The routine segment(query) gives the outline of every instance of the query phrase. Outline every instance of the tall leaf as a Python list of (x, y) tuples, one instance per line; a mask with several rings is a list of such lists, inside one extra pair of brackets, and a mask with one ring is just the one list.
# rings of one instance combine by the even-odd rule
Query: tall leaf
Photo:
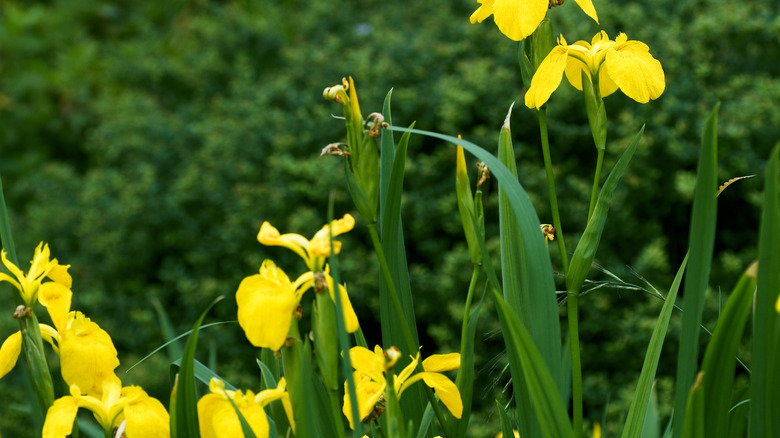
[(658, 364), (669, 322), (688, 259), (687, 255), (677, 272), (669, 291), (657, 322), (654, 328), (647, 351), (635, 394), (630, 406), (622, 434), (623, 438), (639, 437), (644, 426), (647, 409)]
[(200, 327), (207, 313), (218, 302), (225, 297), (220, 296), (210, 303), (204, 310), (194, 325), (184, 349), (179, 370), (174, 381), (174, 388), (171, 395), (171, 436), (181, 438), (187, 438), (199, 436), (199, 427), (197, 411), (197, 390), (195, 384), (195, 370), (194, 359)]
[(703, 376), (702, 381), (705, 399), (705, 424), (706, 437), (721, 438), (728, 436), (729, 413), (731, 406), (733, 381), (735, 373), (737, 352), (752, 306), (753, 295), (756, 283), (756, 268), (754, 264), (747, 272), (743, 274), (729, 298), (723, 311), (718, 319), (716, 328), (707, 347), (702, 365)]
[(698, 366), (698, 349), (701, 319), (713, 252), (717, 206), (717, 115), (720, 104), (717, 104), (706, 121), (702, 139), (702, 145), (699, 159), (690, 230), (688, 272), (685, 278), (681, 335), (677, 368), (674, 409), (676, 413), (673, 429), (675, 438), (682, 436), (683, 420), (689, 392), (694, 380), (694, 375)]
[[(406, 153), (410, 135), (403, 135), (396, 146), (392, 132), (382, 129), (381, 134), (380, 179), (380, 206), (378, 231), (381, 238), (381, 246), (390, 269), (390, 278), (380, 283), (380, 319), (382, 330), (382, 340), (385, 348), (395, 345), (406, 353), (398, 365), (403, 366), (409, 363), (408, 357), (419, 347), (419, 343), (404, 241), (404, 236), (401, 215), (401, 198), (403, 186)], [(419, 425), (426, 405), (424, 388), (420, 385), (416, 385), (407, 391), (401, 401), (401, 407), (407, 420), (412, 420), (415, 425)], [(392, 282), (395, 286), (404, 314), (398, 316), (387, 286), (388, 281)], [(383, 113), (386, 122), (392, 123), (391, 110), (392, 89), (387, 95), (383, 107)], [(398, 321), (404, 321), (410, 333), (414, 345), (409, 345), (403, 332), (404, 328)]]
[(775, 308), (780, 287), (780, 208), (778, 201), (780, 194), (780, 144), (774, 150), (767, 166), (759, 240), (759, 260), (753, 329), (753, 341), (751, 373), (751, 407), (749, 428), (751, 437), (770, 437), (780, 435), (780, 371), (780, 316)]

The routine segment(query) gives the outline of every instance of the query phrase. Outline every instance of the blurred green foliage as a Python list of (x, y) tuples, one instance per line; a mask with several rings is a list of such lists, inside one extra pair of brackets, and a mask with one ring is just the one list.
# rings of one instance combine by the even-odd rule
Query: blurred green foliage
[[(393, 86), (393, 122), (465, 137), (491, 149), (510, 103), (523, 100), (516, 44), (502, 36), (491, 22), (471, 26), (467, 19), (478, 3), (466, 0), (398, 3), (358, 0), (336, 3), (325, 0), (248, 1), (0, 0), (0, 165), (21, 259), (27, 259), (38, 241), (48, 241), (56, 258), (73, 266), (75, 306), (110, 332), (121, 357), (120, 378), (140, 385), (162, 400), (168, 400), (168, 359), (162, 351), (127, 374), (123, 371), (165, 341), (151, 301), (158, 298), (179, 332), (186, 331), (205, 304), (218, 294), (229, 297), (212, 311), (212, 320), (235, 320), (234, 293), (240, 280), (256, 271), (264, 258), (274, 258), (292, 277), (304, 270), (298, 259), (283, 248), (263, 248), (254, 238), (262, 221), (269, 220), (283, 232), (314, 233), (324, 223), (328, 194), (335, 193), (337, 216), (351, 210), (340, 163), (318, 156), (323, 145), (343, 139), (343, 123), (330, 115), (339, 109), (321, 99), (321, 90), (353, 75), (365, 114), (379, 110), (384, 94)], [(667, 90), (659, 100), (641, 106), (618, 93), (605, 99), (610, 125), (606, 166), (610, 166), (643, 123), (648, 124), (641, 146), (616, 195), (597, 261), (626, 282), (647, 287), (634, 271), (664, 292), (687, 247), (689, 209), (702, 121), (715, 102), (720, 100), (720, 179), (760, 173), (771, 147), (780, 137), (780, 18), (766, 0), (646, 0), (632, 2), (596, 2), (601, 22), (612, 38), (620, 31), (648, 44), (666, 71)], [(460, 227), (454, 191), (454, 149), (430, 139), (411, 139), (403, 207), (411, 275), (422, 343), (427, 351), (456, 351), (470, 264)], [(581, 311), (586, 419), (615, 423), (624, 416), (661, 301), (639, 291), (608, 285), (583, 297)], [(564, 84), (549, 104), (551, 145), (567, 242), (571, 250), (584, 225), (595, 154), (579, 92)], [(759, 177), (738, 182), (721, 195), (715, 262), (705, 321), (714, 321), (720, 301), (755, 255)], [(342, 270), (369, 342), (377, 342), (377, 272), (366, 233), (359, 227), (343, 239)], [(199, 359), (217, 361), (217, 370), (235, 385), (257, 389), (259, 375), (251, 367), (256, 353), (235, 323), (204, 329)], [(535, 114), (519, 104), (512, 119), (520, 177), (543, 221), (550, 221)], [(477, 342), (478, 367), (486, 387), (472, 435), (490, 436), (499, 429), (492, 405), (506, 382), (493, 309)], [(22, 371), (16, 370), (0, 383), (11, 401), (0, 417), (0, 429), (6, 436), (29, 437)], [(571, 4), (550, 12), (555, 27), (570, 41), (589, 40), (600, 28)], [(674, 321), (660, 366), (658, 390), (662, 415), (668, 416), (676, 342)], [(495, 190), (486, 195), (489, 247), (498, 247)], [(3, 288), (0, 336), (15, 331), (10, 294)]]

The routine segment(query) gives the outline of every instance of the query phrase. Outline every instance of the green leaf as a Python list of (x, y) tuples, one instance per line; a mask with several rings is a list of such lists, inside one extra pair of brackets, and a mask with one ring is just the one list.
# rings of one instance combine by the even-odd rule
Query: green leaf
[(566, 279), (567, 290), (571, 293), (578, 293), (589, 271), (597, 250), (606, 221), (613, 193), (619, 181), (633, 156), (644, 130), (643, 126), (633, 140), (610, 173), (599, 194), (595, 209), (583, 235), (578, 244), (572, 257)]
[(465, 314), (463, 318), (468, 318), (466, 334), (462, 340), (461, 358), (461, 362), (455, 382), (460, 393), (463, 404), (463, 412), (460, 420), (455, 423), (455, 437), (464, 438), (466, 434), (471, 413), (474, 388), (475, 362), (474, 348), (476, 331), (485, 294), (470, 316)]
[(638, 383), (637, 388), (631, 403), (622, 434), (622, 438), (630, 438), (639, 436), (644, 427), (649, 402), (661, 352), (671, 316), (688, 259), (686, 255), (673, 281), (658, 319), (653, 330)]
[(780, 287), (780, 208), (778, 201), (780, 194), (780, 143), (774, 150), (767, 166), (758, 248), (759, 258), (755, 304), (751, 372), (751, 407), (749, 428), (751, 437), (767, 437), (780, 435), (780, 371), (780, 316), (775, 308)]
[(514, 438), (514, 432), (513, 427), (511, 421), (508, 416), (506, 411), (499, 401), (497, 399), (496, 403), (500, 418), (502, 430), (503, 437)]
[(705, 401), (705, 421), (706, 437), (721, 438), (728, 436), (729, 412), (731, 407), (732, 393), (736, 364), (736, 355), (752, 306), (753, 293), (756, 285), (756, 269), (754, 265), (742, 276), (729, 298), (723, 311), (718, 319), (717, 324), (706, 350), (702, 366)]
[(704, 413), (705, 405), (703, 388), (701, 384), (701, 380), (702, 374), (700, 373), (697, 377), (695, 382), (691, 390), (688, 398), (685, 412), (684, 425), (682, 436), (685, 438), (705, 438), (704, 420)]
[(428, 435), (430, 428), (431, 423), (434, 416), (434, 411), (431, 404), (428, 403), (423, 414), (421, 422), (416, 437), (419, 438), (423, 438)]
[(200, 327), (207, 313), (218, 302), (225, 298), (221, 295), (211, 302), (203, 311), (194, 325), (184, 349), (179, 371), (176, 376), (174, 387), (171, 396), (171, 437), (186, 438), (199, 436), (199, 427), (197, 411), (197, 390), (195, 384), (195, 371), (194, 359)]
[[(717, 122), (718, 104), (714, 108), (706, 122), (702, 138), (702, 146), (699, 159), (690, 230), (688, 271), (685, 279), (681, 335), (677, 367), (675, 397), (675, 412), (685, 412), (688, 393), (693, 383), (695, 371), (698, 367), (698, 350), (701, 318), (712, 259), (717, 211)], [(680, 437), (683, 425), (683, 415), (678, 415), (673, 427), (675, 437)]]
[(499, 316), (510, 362), (516, 362), (521, 364), (528, 392), (532, 401), (533, 409), (541, 430), (540, 436), (564, 438), (574, 436), (567, 412), (555, 383), (540, 353), (531, 339), (530, 335), (520, 320), (510, 309), (507, 304), (498, 293), (494, 291), (497, 311)]

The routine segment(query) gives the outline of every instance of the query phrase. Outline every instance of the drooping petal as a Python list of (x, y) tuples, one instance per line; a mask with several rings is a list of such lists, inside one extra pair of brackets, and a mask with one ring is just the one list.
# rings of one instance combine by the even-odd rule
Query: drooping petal
[(478, 22), (480, 23), (492, 14), (493, 8), (494, 0), (478, 0), (481, 6), (470, 16), (470, 22), (473, 24)]
[(123, 388), (122, 392), (127, 401), (124, 407), (124, 415), (126, 422), (126, 434), (127, 438), (170, 438), (170, 417), (164, 406), (157, 400), (147, 395), (140, 387), (134, 386), (129, 387)]
[(114, 369), (119, 366), (117, 352), (109, 335), (95, 323), (79, 312), (72, 312), (69, 316), (68, 328), (61, 335), (60, 346), (60, 360), (62, 376), (66, 383), (78, 386), (84, 394), (102, 394), (104, 382), (110, 379), (115, 379)]
[(525, 103), (527, 107), (539, 109), (548, 100), (551, 95), (559, 86), (568, 62), (568, 47), (563, 45), (558, 45), (545, 57), (532, 79), (530, 88), (527, 91), (525, 97)]
[[(327, 224), (320, 230), (315, 235), (311, 240), (309, 250), (311, 255), (318, 257), (327, 257), (331, 256), (329, 234), (330, 232), (334, 237), (352, 230), (355, 224), (354, 218), (346, 213), (342, 219), (333, 220), (330, 225), (331, 230), (329, 233), (329, 228)], [(337, 255), (340, 251), (341, 243), (334, 241), (333, 246), (334, 251)]]
[(423, 368), (426, 372), (439, 372), (455, 370), (459, 369), (461, 361), (460, 353), (451, 353), (447, 354), (443, 354), (431, 355), (422, 362)]
[(68, 271), (71, 265), (60, 265), (56, 259), (53, 260), (54, 263), (48, 271), (46, 276), (53, 281), (62, 285), (68, 288), (72, 288), (72, 278)]
[(253, 345), (278, 351), (283, 345), (287, 337), (294, 310), (299, 303), (292, 285), (286, 276), (276, 276), (277, 282), (262, 275), (254, 275), (244, 279), (239, 286), (236, 296), (238, 307), (238, 320), (248, 339)]
[(67, 315), (70, 311), (72, 296), (72, 292), (68, 287), (56, 282), (46, 282), (41, 285), (38, 294), (38, 299), (41, 304), (46, 307), (54, 325), (58, 331), (64, 330), (65, 323)]
[[(216, 411), (211, 419), (217, 438), (233, 438), (243, 436), (242, 426), (234, 408), (226, 401), (221, 404), (221, 408)], [(261, 438), (269, 436), (269, 426), (266, 415), (263, 409), (260, 405), (247, 401), (243, 397), (239, 399), (234, 399), (234, 402), (256, 436)], [(247, 398), (251, 396), (251, 392), (247, 392)]]
[(452, 414), (455, 418), (461, 418), (463, 409), (462, 400), (457, 386), (448, 378), (442, 374), (426, 372), (422, 372), (414, 376), (416, 378), (422, 378), (426, 385), (434, 389), (436, 394), (442, 402)]
[(21, 352), (22, 342), (22, 335), (20, 330), (7, 338), (0, 347), (0, 378), (4, 377), (7, 374), (13, 369)]
[(79, 405), (79, 399), (69, 396), (65, 396), (56, 400), (48, 409), (45, 420), (42, 433), (42, 438), (64, 438), (71, 434), (74, 421), (76, 417)]
[[(356, 371), (353, 374), (353, 379), (355, 383), (359, 416), (361, 421), (370, 415), (373, 411), (379, 399), (384, 393), (386, 385), (386, 380), (378, 381), (374, 380), (369, 376)], [(354, 423), (353, 425), (351, 403), (346, 380), (344, 386), (345, 391), (342, 412), (348, 420), (351, 428), (355, 429)]]
[(255, 397), (254, 401), (262, 407), (266, 406), (269, 403), (276, 400), (281, 400), (290, 425), (293, 433), (295, 433), (295, 424), (290, 397), (286, 390), (286, 381), (284, 377), (281, 377), (277, 384), (276, 389), (266, 390), (262, 391)]
[(524, 39), (533, 33), (544, 18), (548, 8), (549, 0), (496, 0), (493, 5), (493, 13), (495, 22), (501, 32), (511, 39), (517, 41)]
[[(359, 324), (357, 316), (353, 308), (346, 289), (343, 285), (339, 284), (340, 298), (342, 306), (342, 311), (344, 319), (346, 331), (349, 333), (354, 333), (359, 328)], [(331, 278), (329, 291), (331, 298), (335, 304), (335, 296), (332, 284), (332, 278)]]
[(262, 244), (268, 246), (283, 246), (293, 251), (305, 260), (309, 260), (309, 255), (307, 251), (310, 242), (304, 237), (298, 234), (289, 233), (283, 235), (267, 221), (262, 224), (257, 237), (258, 241)]
[(661, 64), (649, 52), (648, 46), (641, 42), (633, 40), (628, 41), (625, 34), (620, 34), (611, 49), (607, 52), (605, 61), (610, 77), (627, 96), (640, 103), (646, 103), (650, 100), (658, 98), (663, 92), (665, 88), (665, 81), (664, 74)]
[(594, 6), (591, 0), (574, 0), (577, 4), (588, 16), (598, 23), (598, 19), (596, 11)]
[(222, 408), (224, 403), (229, 404), (223, 395), (209, 393), (200, 398), (197, 403), (199, 425), (199, 429), (201, 438), (216, 438), (216, 432), (212, 420), (217, 411)]

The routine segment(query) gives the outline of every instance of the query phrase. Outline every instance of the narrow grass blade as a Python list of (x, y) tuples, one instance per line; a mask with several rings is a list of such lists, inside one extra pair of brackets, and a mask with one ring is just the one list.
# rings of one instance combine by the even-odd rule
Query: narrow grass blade
[(671, 316), (673, 312), (676, 298), (688, 260), (686, 256), (676, 274), (653, 331), (635, 393), (631, 403), (622, 434), (622, 438), (631, 438), (639, 436), (644, 427), (647, 409), (665, 337)]
[(514, 438), (513, 428), (512, 423), (506, 411), (502, 405), (496, 400), (497, 409), (499, 413), (501, 424), (502, 432), (502, 436), (508, 438)]
[[(718, 103), (711, 113), (705, 124), (697, 172), (697, 180), (695, 188), (689, 240), (689, 259), (688, 272), (685, 279), (681, 335), (677, 367), (674, 411), (682, 414), (685, 410), (688, 396), (698, 366), (700, 325), (704, 302), (704, 297), (708, 282), (713, 253), (716, 217), (717, 213), (717, 125)], [(678, 415), (673, 428), (675, 438), (681, 436), (683, 425), (683, 415)]]
[(644, 130), (644, 125), (630, 144), (608, 176), (599, 194), (593, 214), (582, 237), (578, 243), (569, 265), (569, 270), (566, 277), (567, 290), (572, 293), (578, 293), (590, 269), (597, 250), (606, 221), (612, 196), (617, 185), (635, 152)]
[(473, 311), (471, 316), (465, 315), (469, 318), (467, 326), (466, 335), (462, 341), (461, 362), (455, 382), (461, 395), (463, 406), (463, 410), (461, 419), (455, 423), (454, 433), (456, 438), (465, 438), (471, 413), (474, 388), (475, 362), (474, 348), (476, 331), (484, 298), (483, 294), (483, 298)]
[(749, 428), (751, 437), (771, 437), (780, 435), (780, 371), (780, 316), (775, 308), (780, 288), (780, 209), (778, 202), (780, 195), (780, 144), (774, 150), (767, 166), (758, 249), (759, 253), (759, 261), (755, 302), (751, 373), (751, 407)]
[(508, 353), (511, 361), (521, 363), (523, 372), (534, 411), (542, 433), (538, 436), (565, 438), (574, 436), (565, 406), (562, 401), (556, 385), (541, 355), (523, 324), (498, 293), (494, 291), (494, 295)]
[[(234, 391), (238, 388), (235, 387), (211, 369), (196, 359), (193, 359), (193, 371), (195, 379), (196, 379), (207, 386), (212, 378), (216, 378), (225, 383), (225, 389)], [(181, 357), (171, 363), (174, 367), (174, 372), (178, 372), (181, 366)]]
[(660, 438), (661, 434), (660, 426), (660, 416), (655, 392), (654, 388), (651, 392), (650, 400), (647, 408), (647, 412), (641, 434), (641, 438)]
[(171, 361), (182, 356), (182, 348), (178, 341), (174, 339), (177, 336), (167, 312), (162, 305), (159, 299), (155, 295), (151, 299), (151, 303), (157, 315), (162, 335), (164, 339), (172, 339), (172, 341), (167, 344), (168, 354)]
[(199, 427), (197, 411), (197, 390), (195, 384), (194, 359), (200, 327), (206, 315), (213, 306), (225, 297), (220, 296), (210, 303), (202, 313), (194, 325), (184, 349), (180, 368), (175, 381), (175, 385), (172, 395), (171, 405), (175, 407), (175, 415), (171, 411), (171, 426), (172, 436), (180, 438), (187, 438), (199, 436)]
[(756, 285), (756, 268), (754, 264), (740, 279), (737, 285), (731, 294), (717, 322), (716, 327), (707, 347), (702, 365), (704, 394), (705, 398), (705, 416), (704, 423), (707, 437), (716, 438), (724, 438), (728, 435), (729, 412), (731, 407), (732, 391), (735, 373), (737, 352), (752, 306), (753, 293)]
[(424, 412), (422, 418), (416, 437), (419, 438), (425, 438), (429, 433), (430, 428), (432, 420), (434, 416), (434, 412), (430, 402), (426, 407)]

